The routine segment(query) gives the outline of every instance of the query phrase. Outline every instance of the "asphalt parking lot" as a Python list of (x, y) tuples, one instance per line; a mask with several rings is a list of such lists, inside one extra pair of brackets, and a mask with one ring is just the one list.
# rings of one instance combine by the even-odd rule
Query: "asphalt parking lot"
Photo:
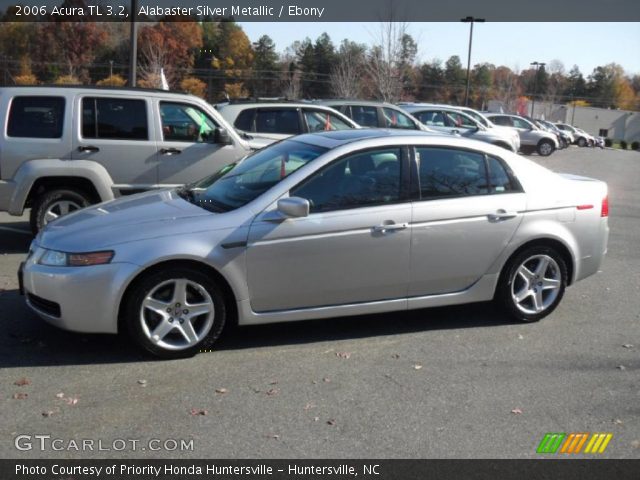
[[(17, 291), (16, 270), (31, 240), (26, 219), (0, 215), (0, 458), (106, 458), (110, 457), (235, 458), (532, 458), (545, 432), (611, 432), (614, 436), (602, 458), (639, 458), (640, 448), (640, 153), (572, 147), (546, 158), (529, 157), (554, 170), (590, 176), (609, 182), (611, 239), (601, 273), (570, 287), (557, 311), (537, 324), (515, 324), (486, 304), (322, 321), (241, 328), (224, 335), (214, 352), (179, 361), (154, 361), (140, 355), (126, 340), (113, 336), (92, 336), (62, 332), (42, 322), (27, 309)], [(141, 449), (149, 439), (193, 439), (193, 451), (132, 451), (16, 450), (13, 439), (19, 434), (50, 434), (52, 438), (102, 441), (102, 448), (113, 448), (115, 439), (139, 439)]]

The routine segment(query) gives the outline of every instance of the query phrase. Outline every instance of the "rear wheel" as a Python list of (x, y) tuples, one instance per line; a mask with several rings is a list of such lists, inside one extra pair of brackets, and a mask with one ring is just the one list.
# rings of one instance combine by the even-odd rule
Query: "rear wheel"
[(78, 190), (64, 189), (47, 190), (37, 197), (33, 202), (30, 215), (30, 223), (34, 235), (50, 222), (60, 217), (89, 206), (91, 203), (89, 198), (85, 193)]
[(196, 269), (189, 267), (178, 267), (160, 271), (146, 276), (134, 286), (125, 306), (125, 319), (130, 335), (137, 344), (155, 356), (168, 359), (190, 357), (204, 349), (208, 349), (220, 335), (225, 324), (226, 312), (225, 298), (220, 288), (207, 275)]
[(543, 246), (534, 246), (523, 251), (511, 259), (506, 266), (501, 276), (496, 292), (495, 300), (506, 312), (516, 319), (526, 322), (535, 322), (550, 314), (557, 306), (563, 297), (567, 282), (567, 267), (561, 255), (554, 248)]
[(587, 143), (586, 139), (584, 137), (580, 137), (577, 142), (578, 146), (581, 147), (585, 147)]
[(540, 141), (537, 146), (537, 151), (539, 155), (544, 156), (548, 156), (552, 154), (554, 152), (555, 148), (554, 143), (549, 140), (544, 139)]

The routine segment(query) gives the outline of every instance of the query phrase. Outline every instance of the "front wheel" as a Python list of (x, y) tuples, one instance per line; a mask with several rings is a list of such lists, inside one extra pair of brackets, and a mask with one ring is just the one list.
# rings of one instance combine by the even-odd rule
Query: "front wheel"
[(222, 332), (226, 318), (225, 298), (221, 290), (207, 275), (196, 269), (188, 267), (169, 268), (149, 275), (135, 285), (125, 305), (125, 321), (130, 335), (137, 344), (157, 357), (169, 359), (190, 357), (202, 350), (209, 349)]
[(552, 154), (554, 152), (555, 148), (554, 143), (549, 140), (542, 140), (538, 143), (537, 150), (538, 154), (542, 156), (548, 156)]
[(77, 190), (65, 189), (57, 189), (44, 192), (34, 200), (31, 210), (30, 217), (30, 223), (34, 236), (48, 223), (60, 217), (89, 206), (91, 202), (87, 195), (83, 192)]
[(577, 142), (578, 146), (581, 147), (585, 147), (587, 143), (586, 139), (584, 137), (580, 137)]
[(567, 282), (567, 267), (561, 255), (554, 248), (543, 246), (534, 246), (523, 251), (511, 259), (506, 266), (501, 276), (496, 292), (495, 300), (509, 315), (521, 321), (528, 322), (535, 322), (550, 314), (557, 306), (563, 297)]

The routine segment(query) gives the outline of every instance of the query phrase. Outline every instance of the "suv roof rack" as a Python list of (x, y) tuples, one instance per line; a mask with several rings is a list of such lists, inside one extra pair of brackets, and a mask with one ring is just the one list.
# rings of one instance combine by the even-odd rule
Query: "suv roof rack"
[(136, 91), (162, 93), (173, 93), (191, 95), (187, 92), (172, 90), (166, 90), (153, 88), (122, 86), (115, 86), (87, 85), (79, 84), (69, 85), (47, 84), (39, 84), (35, 85), (2, 85), (0, 88), (58, 88), (100, 90), (125, 91)]
[(255, 103), (302, 103), (306, 100), (295, 99), (291, 99), (286, 97), (240, 97), (238, 98), (232, 98), (226, 101), (230, 104)]

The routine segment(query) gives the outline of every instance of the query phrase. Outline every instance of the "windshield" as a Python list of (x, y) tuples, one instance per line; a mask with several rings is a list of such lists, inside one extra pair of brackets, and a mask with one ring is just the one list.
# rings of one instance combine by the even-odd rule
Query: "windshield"
[(291, 140), (285, 140), (254, 153), (240, 161), (225, 166), (215, 174), (200, 181), (185, 187), (178, 191), (183, 198), (208, 210), (216, 212), (226, 212), (244, 206), (278, 183), (289, 175), (327, 151), (328, 149)]
[(472, 110), (466, 110), (465, 108), (464, 112), (473, 118), (478, 122), (486, 127), (489, 127), (489, 123), (485, 117), (484, 117), (480, 114)]

